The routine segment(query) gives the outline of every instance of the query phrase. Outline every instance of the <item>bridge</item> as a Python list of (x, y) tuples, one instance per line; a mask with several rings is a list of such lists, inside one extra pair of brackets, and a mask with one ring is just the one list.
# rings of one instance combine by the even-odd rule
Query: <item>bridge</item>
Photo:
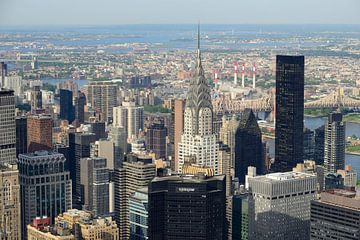
[[(233, 113), (240, 112), (247, 108), (251, 108), (255, 112), (269, 112), (273, 111), (274, 107), (274, 95), (268, 95), (258, 99), (231, 99), (230, 96), (221, 96), (212, 100), (214, 113)], [(344, 92), (343, 88), (338, 87), (335, 92), (333, 92), (326, 96), (317, 100), (304, 103), (304, 109), (330, 108), (356, 108), (360, 109), (360, 100), (346, 96)]]

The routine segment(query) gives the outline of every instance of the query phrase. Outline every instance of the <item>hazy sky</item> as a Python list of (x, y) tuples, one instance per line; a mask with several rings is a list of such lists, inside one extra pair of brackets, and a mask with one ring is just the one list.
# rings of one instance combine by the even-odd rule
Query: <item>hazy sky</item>
[(296, 23), (333, 24), (360, 24), (360, 0), (245, 0), (130, 0), (0, 0), (0, 25), (77, 25), (127, 24), (150, 23), (195, 23), (199, 20), (203, 23), (216, 23), (253, 24), (261, 23), (270, 24), (292, 24)]

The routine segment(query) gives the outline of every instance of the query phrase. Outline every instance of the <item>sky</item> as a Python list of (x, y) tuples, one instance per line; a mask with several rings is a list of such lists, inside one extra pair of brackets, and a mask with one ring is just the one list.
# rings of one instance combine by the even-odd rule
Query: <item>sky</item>
[(0, 0), (0, 26), (17, 25), (21, 26), (30, 25), (109, 25), (132, 24), (193, 24), (199, 21), (205, 24), (360, 24), (360, 0), (245, 0), (129, 0)]

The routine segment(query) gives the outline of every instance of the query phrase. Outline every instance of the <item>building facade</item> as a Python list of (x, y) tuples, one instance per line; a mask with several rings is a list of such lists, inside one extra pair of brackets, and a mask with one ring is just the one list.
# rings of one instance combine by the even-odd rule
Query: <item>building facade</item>
[(44, 150), (51, 150), (53, 147), (53, 139), (52, 135), (53, 131), (53, 120), (51, 116), (49, 115), (40, 114), (38, 115), (34, 115), (28, 116), (27, 121), (27, 131), (28, 153), (32, 152)]
[(275, 145), (275, 162), (272, 167), (272, 172), (280, 172), (291, 171), (293, 167), (295, 167), (297, 163), (301, 163), (303, 160), (303, 130), (304, 126), (303, 122), (304, 116), (304, 56), (284, 56), (278, 55), (276, 58), (276, 103), (275, 110), (276, 114)]
[(166, 145), (167, 129), (164, 125), (163, 123), (154, 123), (147, 129), (146, 134), (146, 148), (154, 153), (156, 159), (165, 159), (166, 157)]
[(145, 240), (149, 239), (148, 232), (148, 188), (147, 187), (136, 190), (131, 196), (129, 200), (129, 212), (130, 232), (130, 240)]
[(294, 172), (287, 172), (285, 173), (274, 173), (261, 176), (257, 176), (249, 178), (249, 189), (250, 193), (249, 200), (249, 239), (254, 239), (259, 240), (264, 239), (308, 239), (310, 226), (310, 201), (316, 199), (317, 191), (317, 179), (315, 174), (311, 174)]
[(186, 239), (211, 240), (222, 240), (227, 239), (226, 228), (226, 218), (225, 207), (226, 203), (225, 190), (225, 176), (218, 176), (206, 178), (202, 176), (192, 177), (171, 176), (169, 177), (157, 177), (153, 179), (149, 185), (149, 239), (155, 239), (159, 240), (171, 239), (175, 240)]
[(60, 119), (66, 120), (70, 123), (72, 123), (74, 119), (74, 114), (73, 99), (73, 95), (72, 91), (64, 89), (60, 89)]
[(21, 209), (23, 209), (22, 216), (22, 231), (25, 237), (26, 235), (26, 226), (31, 223), (34, 218), (41, 216), (47, 216), (53, 219), (59, 214), (66, 211), (72, 207), (72, 195), (70, 174), (68, 170), (64, 167), (66, 159), (62, 154), (54, 152), (42, 151), (25, 154), (20, 154), (18, 162), (19, 168), (21, 192)]

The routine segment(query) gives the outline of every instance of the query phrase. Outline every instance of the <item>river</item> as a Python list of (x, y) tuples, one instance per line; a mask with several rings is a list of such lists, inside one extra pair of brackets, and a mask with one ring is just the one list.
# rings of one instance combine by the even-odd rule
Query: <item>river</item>
[[(313, 130), (319, 127), (324, 124), (325, 124), (326, 120), (326, 117), (305, 117), (304, 120), (305, 127), (309, 128), (309, 129)], [(348, 164), (352, 165), (353, 169), (357, 171), (358, 173), (358, 180), (360, 180), (360, 155), (358, 155), (346, 154), (346, 159), (345, 157), (346, 164)], [(354, 134), (358, 137), (360, 137), (360, 124), (358, 123), (346, 122), (346, 137), (350, 136)], [(267, 140), (269, 144), (269, 148), (270, 156), (274, 158), (275, 152), (275, 144), (274, 139), (270, 139), (268, 140)]]

